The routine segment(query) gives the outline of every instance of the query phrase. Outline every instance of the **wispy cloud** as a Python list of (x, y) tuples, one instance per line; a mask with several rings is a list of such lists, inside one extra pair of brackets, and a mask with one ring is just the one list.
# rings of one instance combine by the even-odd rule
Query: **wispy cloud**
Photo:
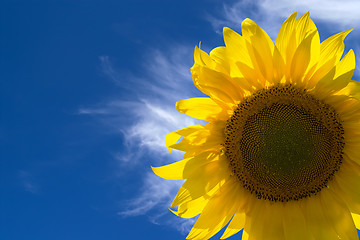
[(160, 205), (163, 210), (165, 210), (168, 208), (164, 206), (170, 206), (171, 202), (171, 195), (177, 194), (176, 193), (175, 189), (179, 187), (181, 183), (177, 181), (171, 181), (170, 184), (162, 179), (153, 174), (148, 173), (145, 179), (144, 184), (141, 190), (141, 195), (136, 199), (129, 201), (126, 206), (126, 210), (121, 211), (117, 214), (124, 216), (136, 216), (145, 214), (148, 212), (153, 210), (153, 208)]
[(268, 11), (274, 15), (279, 15), (282, 17), (287, 17), (291, 12), (298, 11), (305, 12), (310, 11), (315, 19), (324, 20), (336, 25), (346, 26), (353, 27), (360, 24), (360, 19), (359, 11), (360, 7), (360, 2), (355, 0), (345, 0), (341, 1), (335, 0), (295, 0), (291, 1), (281, 0), (277, 1), (275, 5), (273, 1), (267, 0), (260, 2), (260, 7), (264, 10)]
[(360, 15), (358, 14), (360, 7), (360, 2), (353, 0), (346, 0), (342, 1), (332, 0), (295, 0), (291, 1), (283, 0), (278, 0), (274, 5), (274, 1), (268, 0), (257, 0), (253, 1), (249, 0), (244, 0), (229, 4), (224, 4), (222, 10), (215, 14), (208, 14), (206, 17), (213, 27), (216, 32), (221, 33), (224, 26), (232, 27), (236, 30), (240, 30), (240, 23), (246, 18), (251, 18), (267, 31), (272, 39), (275, 39), (282, 22), (292, 13), (297, 11), (301, 14), (310, 11), (312, 18), (319, 21), (324, 21), (331, 25), (335, 32), (336, 31), (343, 30), (343, 28), (352, 28), (360, 24)]
[(109, 59), (109, 56), (100, 56), (99, 58), (101, 63), (101, 65), (100, 63), (102, 73), (104, 74), (111, 80), (118, 84), (121, 82), (121, 75), (114, 69), (113, 65)]
[(177, 190), (181, 185), (183, 181), (167, 181), (158, 177), (152, 173), (148, 173), (145, 179), (143, 187), (140, 190), (141, 194), (137, 198), (129, 200), (128, 202), (125, 202), (125, 206), (123, 211), (118, 212), (119, 215), (123, 217), (132, 217), (146, 214), (150, 216), (149, 219), (152, 223), (157, 224), (167, 224), (172, 226), (178, 230), (183, 234), (188, 233), (192, 226), (195, 221), (194, 219), (182, 219), (175, 216), (174, 215), (169, 218), (169, 212), (168, 208), (172, 201), (172, 199), (175, 195)]
[[(193, 47), (189, 48), (179, 45), (175, 45), (169, 50), (163, 50), (153, 49), (145, 55), (137, 73), (123, 74), (122, 70), (115, 67), (109, 56), (103, 56), (99, 57), (102, 73), (117, 85), (119, 90), (119, 96), (91, 107), (83, 107), (78, 110), (79, 114), (92, 116), (99, 121), (113, 134), (121, 134), (125, 140), (121, 150), (110, 153), (119, 164), (119, 171), (123, 171), (123, 166), (143, 167), (145, 163), (149, 164), (149, 156), (154, 156), (151, 161), (152, 165), (157, 166), (170, 162), (170, 158), (181, 159), (180, 152), (175, 152), (171, 157), (165, 146), (164, 138), (167, 133), (187, 126), (196, 124), (200, 122), (176, 111), (175, 104), (178, 100), (201, 94), (193, 85), (189, 69), (193, 63)], [(141, 176), (142, 186), (135, 198), (126, 200), (118, 214), (126, 218), (146, 214), (151, 222), (170, 225), (182, 232), (188, 231), (194, 220), (186, 220), (175, 217), (169, 212), (168, 208), (181, 183), (162, 179), (157, 176), (148, 168)], [(124, 94), (131, 97), (123, 98)]]
[(24, 190), (33, 194), (35, 194), (39, 193), (39, 185), (35, 183), (31, 174), (27, 171), (23, 170), (19, 170), (18, 172), (18, 176), (21, 184), (23, 186)]
[[(125, 144), (128, 149), (137, 148), (138, 152), (145, 149), (158, 154), (168, 154), (164, 142), (165, 135), (169, 132), (191, 125), (201, 122), (193, 119), (176, 111), (175, 106), (176, 101), (186, 98), (192, 93), (200, 94), (193, 85), (189, 69), (192, 63), (192, 49), (181, 46), (177, 46), (173, 49), (166, 53), (156, 50), (152, 50), (145, 58), (142, 68), (141, 76), (136, 76), (126, 75), (127, 79), (118, 72), (114, 67), (108, 56), (101, 56), (100, 61), (104, 74), (110, 79), (116, 82), (120, 81), (124, 82), (119, 89), (119, 97), (111, 99), (104, 103), (97, 104), (97, 106), (83, 107), (78, 110), (78, 114), (85, 114), (94, 116), (106, 126), (111, 128), (113, 132), (124, 136), (125, 140)], [(131, 95), (131, 99), (123, 99), (124, 90), (123, 86), (126, 81), (132, 82), (132, 89), (125, 89), (127, 95)], [(115, 153), (117, 159), (125, 161), (130, 157), (134, 160), (133, 156), (128, 156), (123, 153), (121, 158), (119, 154)], [(141, 158), (142, 154), (138, 154), (137, 159)]]

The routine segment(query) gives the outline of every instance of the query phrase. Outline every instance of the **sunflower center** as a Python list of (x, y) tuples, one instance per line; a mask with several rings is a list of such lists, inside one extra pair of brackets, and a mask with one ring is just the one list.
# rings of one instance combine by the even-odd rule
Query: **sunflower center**
[(227, 122), (225, 130), (225, 142), (226, 154), (233, 172), (244, 187), (259, 198), (267, 199), (275, 201), (283, 201), (296, 200), (316, 194), (325, 186), (341, 165), (344, 144), (343, 139), (343, 128), (336, 112), (331, 106), (317, 99), (312, 95), (303, 90), (290, 85), (278, 85), (267, 89), (260, 90), (241, 102), (231, 118)]

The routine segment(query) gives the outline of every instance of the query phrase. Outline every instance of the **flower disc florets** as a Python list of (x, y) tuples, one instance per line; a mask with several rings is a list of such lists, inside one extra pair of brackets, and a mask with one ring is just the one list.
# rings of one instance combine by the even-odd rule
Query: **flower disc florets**
[(339, 168), (342, 161), (344, 144), (343, 137), (344, 132), (338, 115), (332, 107), (317, 99), (303, 89), (297, 88), (291, 85), (278, 85), (267, 89), (260, 90), (240, 103), (232, 116), (227, 122), (225, 130), (225, 153), (229, 160), (233, 172), (245, 188), (258, 197), (275, 201), (282, 201), (297, 200), (315, 194), (320, 191)]

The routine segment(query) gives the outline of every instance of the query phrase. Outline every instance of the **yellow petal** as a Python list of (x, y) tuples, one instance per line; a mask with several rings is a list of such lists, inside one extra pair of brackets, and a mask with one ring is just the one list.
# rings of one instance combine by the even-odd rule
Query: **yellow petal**
[[(209, 77), (203, 76), (204, 69), (207, 69), (216, 72), (216, 73), (229, 74), (229, 67), (224, 60), (225, 56), (225, 51), (221, 51), (220, 48), (218, 50), (214, 49), (212, 54), (213, 54), (214, 59), (205, 52), (196, 46), (194, 52), (194, 59), (195, 63), (191, 70), (193, 80), (196, 87), (205, 94), (210, 96), (221, 100), (227, 103), (232, 104), (233, 100), (226, 91), (226, 88), (220, 88), (215, 78), (215, 81), (203, 81)], [(211, 74), (210, 77), (214, 77)], [(239, 92), (241, 92), (241, 88)]]
[[(276, 40), (276, 45), (284, 59), (285, 65), (285, 74), (289, 84), (289, 79), (291, 75), (293, 75), (292, 69), (295, 67), (293, 58), (296, 51), (300, 52), (299, 48), (302, 43), (307, 38), (313, 33), (313, 36), (310, 41), (309, 45), (311, 45), (310, 52), (310, 59), (305, 58), (308, 71), (315, 68), (314, 67), (318, 61), (320, 53), (320, 39), (315, 25), (309, 16), (309, 13), (306, 13), (296, 20), (296, 13), (293, 13), (284, 23), (281, 28), (278, 36)], [(301, 72), (306, 72), (302, 68), (302, 66), (298, 66), (297, 70)], [(300, 77), (296, 74), (294, 74), (296, 78)], [(301, 62), (297, 62), (297, 64), (301, 64)], [(303, 56), (304, 52), (301, 53)]]
[(296, 47), (297, 46), (291, 47), (289, 46), (292, 44), (296, 45), (297, 44), (293, 41), (296, 41), (296, 39), (291, 40), (292, 36), (295, 36), (295, 29), (294, 29), (296, 25), (296, 17), (297, 13), (295, 12), (289, 16), (282, 25), (276, 39), (275, 44), (277, 47), (280, 53), (285, 59), (284, 59), (286, 63), (292, 62), (291, 61), (291, 59), (295, 51)]
[(174, 180), (179, 180), (184, 179), (183, 176), (183, 170), (186, 164), (190, 159), (189, 158), (171, 164), (160, 167), (151, 167), (154, 173), (159, 176), (165, 179)]
[(202, 152), (211, 150), (214, 151), (220, 151), (222, 148), (221, 144), (223, 143), (222, 139), (220, 139), (209, 136), (204, 143), (200, 144), (192, 144), (189, 140), (185, 139), (184, 139), (180, 142), (170, 146), (172, 148), (176, 149), (180, 151), (185, 151), (184, 158), (186, 158), (202, 153)]
[(249, 235), (245, 230), (244, 228), (242, 235), (242, 240), (248, 240), (249, 239)]
[[(341, 117), (342, 121), (343, 121), (342, 124), (345, 130), (345, 136), (350, 133), (357, 132), (358, 132), (359, 128), (358, 118), (360, 114), (360, 103), (357, 99), (347, 95), (346, 91), (348, 90), (348, 86), (336, 93), (336, 95), (330, 95), (326, 97), (326, 101), (324, 101), (332, 106), (333, 106), (336, 111)], [(353, 136), (349, 137), (352, 138)]]
[(165, 143), (167, 148), (171, 153), (172, 148), (170, 146), (175, 144), (180, 138), (182, 136), (186, 136), (196, 131), (203, 129), (205, 127), (202, 125), (194, 125), (172, 132), (168, 133), (165, 137)]
[[(182, 151), (190, 152), (194, 151), (198, 152), (198, 151), (202, 152), (214, 149), (217, 149), (214, 151), (219, 151), (219, 145), (223, 144), (224, 135), (223, 130), (224, 132), (224, 125), (223, 127), (224, 122), (211, 122), (206, 124), (203, 129), (199, 130), (187, 135), (178, 143), (169, 146), (169, 147)], [(185, 155), (184, 158), (188, 158)]]
[[(346, 144), (344, 159), (346, 159), (346, 161), (354, 162), (354, 163), (359, 165), (358, 167), (360, 166), (360, 154), (359, 150), (360, 148), (359, 133), (355, 134), (349, 134), (345, 135), (345, 136), (350, 138), (351, 136), (351, 139), (347, 140), (345, 144)], [(356, 126), (359, 127), (360, 123), (358, 122), (356, 122)], [(352, 169), (354, 170), (358, 173), (358, 169)]]
[(191, 200), (193, 200), (207, 194), (209, 192), (215, 188), (220, 188), (226, 181), (230, 176), (230, 172), (228, 168), (228, 164), (224, 161), (215, 161), (207, 164), (203, 166), (202, 171), (197, 171), (197, 174), (195, 174), (185, 181), (185, 182), (180, 188), (171, 206), (173, 207)]
[[(350, 73), (350, 72), (353, 73), (355, 68), (356, 63), (355, 62), (355, 57), (354, 53), (352, 49), (350, 49), (348, 53), (345, 56), (336, 66), (336, 70), (335, 79), (341, 77), (342, 75)], [(349, 77), (351, 80), (352, 74)]]
[(240, 212), (236, 213), (226, 229), (224, 233), (221, 237), (221, 239), (225, 239), (235, 234), (244, 228), (245, 222), (245, 213), (241, 213)]
[(265, 220), (262, 232), (263, 239), (273, 240), (284, 239), (284, 233), (283, 218), (282, 218), (284, 210), (282, 204), (276, 203), (275, 204), (265, 207), (263, 214)]
[(214, 69), (216, 68), (216, 64), (207, 53), (202, 50), (198, 47), (196, 46), (194, 50), (194, 58), (195, 64), (199, 64), (201, 66), (207, 66), (209, 68)]
[[(351, 49), (346, 56), (326, 75), (317, 83), (316, 88), (316, 94), (324, 96), (331, 95), (329, 94), (340, 90), (346, 87), (349, 83), (354, 72), (355, 66), (355, 57), (354, 53)], [(327, 65), (328, 64), (324, 64), (323, 67)]]
[(159, 167), (152, 167), (152, 169), (156, 175), (157, 175), (163, 178), (171, 180), (180, 180), (188, 178), (195, 172), (199, 170), (199, 168), (208, 163), (214, 161), (219, 160), (219, 153), (208, 152), (204, 152), (194, 157), (187, 158), (183, 160), (167, 165)]
[[(315, 73), (310, 77), (308, 73), (306, 76), (306, 78), (310, 78), (307, 83), (307, 88), (310, 89), (311, 89), (318, 84), (321, 79), (324, 82), (331, 82), (335, 74), (335, 58), (331, 58), (333, 59), (330, 59), (324, 64), (320, 67), (316, 69)], [(317, 90), (322, 90), (320, 86), (321, 85), (317, 86)]]
[(272, 80), (272, 75), (273, 67), (272, 56), (274, 45), (272, 41), (265, 31), (261, 28), (253, 21), (249, 19), (245, 19), (241, 24), (243, 36), (250, 44), (247, 44), (247, 47), (252, 60), (253, 64), (257, 71), (261, 73), (263, 78), (267, 79), (268, 81)]
[[(234, 82), (240, 86), (244, 91), (244, 96), (248, 96), (254, 91), (253, 86), (254, 85), (252, 81), (249, 81), (250, 78), (238, 77), (233, 77)], [(240, 73), (240, 70), (237, 64), (236, 65), (236, 66)], [(247, 66), (247, 67), (249, 66), (245, 65), (243, 66)], [(241, 74), (242, 76), (244, 75), (242, 74)]]
[(202, 125), (198, 124), (200, 125), (194, 125), (180, 129), (176, 131), (175, 132), (179, 135), (185, 137), (186, 137), (200, 131), (206, 131), (206, 125)]
[(343, 190), (340, 186), (337, 179), (336, 179), (334, 180), (333, 180), (330, 186), (330, 190), (342, 200), (347, 206), (350, 211), (354, 213), (359, 213), (360, 215), (360, 203), (355, 201), (351, 197), (348, 193)]
[(251, 59), (250, 59), (246, 45), (246, 41), (245, 40), (242, 36), (231, 29), (226, 27), (223, 28), (223, 33), (224, 41), (230, 57), (236, 62), (241, 62), (253, 68), (252, 64)]
[(174, 211), (170, 209), (174, 214), (180, 217), (185, 218), (192, 218), (201, 213), (204, 208), (207, 204), (210, 198), (213, 194), (213, 192), (217, 191), (219, 189), (214, 189), (214, 191), (210, 191), (207, 195), (199, 197), (199, 198), (189, 201), (179, 205), (178, 210), (177, 212)]
[(351, 215), (349, 210), (344, 203), (340, 201), (332, 194), (325, 188), (320, 194), (323, 210), (324, 215), (330, 226), (334, 229), (337, 234), (338, 239), (358, 239), (358, 235)]
[(205, 194), (198, 198), (179, 204), (178, 211), (176, 212), (171, 210), (174, 214), (180, 217), (185, 218), (190, 218), (194, 217), (199, 214), (200, 214), (211, 198), (214, 194), (216, 194), (219, 189), (222, 185), (218, 185), (209, 191)]
[(308, 37), (304, 39), (296, 50), (293, 58), (291, 63), (291, 67), (290, 72), (291, 70), (291, 76), (294, 83), (298, 83), (302, 82), (303, 77), (305, 74), (305, 72), (309, 65), (311, 56), (311, 43), (314, 36), (316, 32), (311, 33)]
[[(255, 88), (256, 89), (261, 89), (265, 87), (264, 82), (259, 81), (261, 80), (256, 70), (245, 64), (241, 62), (237, 62), (236, 65), (240, 71), (243, 75), (245, 80), (249, 83), (250, 86)], [(250, 90), (250, 88), (246, 88), (249, 90)]]
[(360, 229), (360, 215), (359, 214), (351, 213), (354, 223), (356, 227), (356, 228)]
[(280, 52), (276, 46), (274, 47), (273, 60), (274, 67), (273, 74), (273, 81), (274, 85), (275, 85), (280, 82), (284, 74), (285, 68), (285, 64)]
[[(324, 214), (324, 212), (320, 199), (315, 196), (316, 197), (312, 197), (306, 201), (303, 202), (303, 210), (307, 224), (312, 235), (314, 239), (338, 240), (337, 234), (334, 229), (334, 228), (328, 221)], [(326, 190), (327, 189), (323, 189), (322, 191)]]
[(345, 37), (353, 30), (351, 29), (334, 35), (330, 37), (321, 43), (320, 57), (319, 61), (321, 67), (322, 63), (324, 63), (329, 59), (335, 57), (337, 63), (337, 61), (339, 61), (343, 53), (344, 49), (344, 41)]
[(229, 59), (227, 55), (227, 52), (226, 47), (217, 47), (210, 52), (210, 56), (213, 60), (214, 61), (220, 65), (220, 66), (224, 68), (224, 71), (226, 71), (226, 73), (230, 73)]
[(349, 207), (351, 211), (356, 211), (354, 210), (360, 211), (360, 176), (354, 172), (353, 168), (352, 167), (349, 163), (348, 161), (344, 161), (342, 164), (340, 169), (336, 175), (336, 181), (343, 192), (345, 193), (343, 197), (342, 195), (339, 197), (346, 198), (347, 202), (347, 204)]
[(298, 240), (305, 240), (303, 239), (311, 240), (315, 240), (310, 233), (305, 219), (303, 213), (300, 208), (299, 203), (295, 202), (288, 202), (285, 207), (286, 208), (283, 214), (284, 222), (283, 220), (284, 228), (284, 233), (285, 239)]
[(266, 222), (264, 218), (263, 217), (263, 213), (265, 206), (264, 202), (260, 201), (257, 199), (253, 199), (253, 200), (252, 204), (248, 207), (248, 212), (246, 212), (246, 220), (244, 228), (244, 231), (247, 231), (249, 234), (249, 239), (255, 239), (253, 240), (259, 239), (263, 239), (262, 231), (265, 226)]
[(246, 18), (242, 23), (241, 25), (243, 37), (248, 40), (252, 42), (255, 46), (261, 47), (265, 52), (266, 50), (266, 54), (271, 55), (274, 45), (272, 41), (266, 32), (253, 21), (250, 19)]
[(311, 34), (314, 32), (316, 32), (315, 37), (314, 35), (314, 40), (317, 40), (319, 44), (319, 48), (320, 46), (320, 42), (319, 37), (316, 26), (315, 26), (314, 22), (310, 19), (310, 15), (308, 11), (307, 13), (303, 14), (296, 22), (296, 27), (295, 27), (297, 39), (297, 45), (301, 44), (301, 42)]
[(173, 149), (168, 146), (175, 144), (180, 138), (182, 136), (180, 135), (175, 132), (172, 132), (168, 133), (165, 137), (165, 142), (166, 146), (169, 151), (170, 153), (171, 151)]
[(281, 203), (270, 202), (256, 199), (254, 201), (258, 202), (251, 207), (256, 207), (256, 209), (251, 209), (251, 213), (250, 211), (247, 215), (251, 215), (251, 224), (249, 236), (249, 239), (267, 239), (271, 240), (284, 239), (283, 220), (282, 216), (283, 214), (283, 204)]
[(177, 102), (176, 107), (178, 111), (194, 118), (201, 119), (207, 121), (216, 120), (214, 119), (221, 120), (225, 120), (229, 117), (228, 116), (219, 105), (215, 103), (212, 99), (203, 97), (198, 97), (200, 98), (193, 98), (181, 100)]
[(359, 81), (351, 80), (347, 86), (340, 91), (339, 90), (339, 94), (342, 94), (353, 97), (360, 101), (360, 83)]
[(355, 56), (353, 50), (350, 50), (346, 56), (336, 65), (336, 69), (334, 79), (330, 84), (328, 87), (329, 88), (333, 91), (337, 91), (342, 89), (347, 86), (351, 79), (354, 73), (355, 67)]
[(234, 188), (237, 182), (228, 182), (218, 191), (216, 195), (212, 197), (200, 215), (186, 239), (208, 239), (214, 235), (227, 224), (235, 213), (237, 193)]
[[(322, 82), (319, 82), (319, 89), (327, 88), (331, 88), (331, 86), (324, 86), (324, 82), (328, 83), (335, 84), (333, 91), (338, 90), (346, 86), (352, 75), (355, 67), (355, 58), (354, 54), (352, 50), (338, 63), (343, 53), (344, 49), (344, 40), (346, 36), (352, 30), (348, 30), (341, 33), (336, 34), (327, 39), (321, 43), (320, 58), (317, 67), (319, 69), (311, 78), (309, 88), (322, 79)], [(335, 76), (331, 76), (337, 81), (331, 81), (334, 80), (328, 77), (324, 78), (327, 73), (335, 67), (336, 64)], [(325, 89), (324, 95), (329, 94), (329, 91)]]
[(228, 74), (222, 73), (209, 68), (200, 66), (195, 64), (191, 69), (193, 79), (195, 86), (199, 88), (202, 92), (212, 97), (220, 100), (226, 103), (230, 104), (230, 106), (234, 105), (234, 101), (240, 101), (242, 98), (242, 89), (232, 80)]

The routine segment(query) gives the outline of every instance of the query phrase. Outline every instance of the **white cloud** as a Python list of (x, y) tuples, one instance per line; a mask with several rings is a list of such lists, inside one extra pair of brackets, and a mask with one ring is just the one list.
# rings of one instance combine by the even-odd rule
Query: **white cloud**
[[(176, 111), (175, 106), (176, 101), (190, 97), (190, 93), (195, 91), (190, 73), (190, 69), (192, 62), (192, 48), (187, 48), (181, 45), (177, 45), (167, 52), (156, 50), (150, 51), (144, 58), (144, 62), (138, 67), (141, 67), (142, 76), (122, 75), (115, 69), (108, 56), (100, 56), (101, 68), (104, 74), (110, 79), (116, 82), (120, 80), (126, 85), (131, 81), (132, 89), (125, 88), (127, 94), (131, 95), (131, 99), (124, 100), (121, 96), (110, 100), (104, 103), (91, 107), (83, 107), (78, 110), (79, 114), (86, 114), (96, 116), (105, 125), (109, 127), (115, 132), (123, 135), (129, 148), (136, 146), (141, 149), (145, 148), (150, 151), (159, 154), (167, 153), (164, 140), (167, 133), (181, 128), (201, 122)], [(122, 159), (126, 160), (127, 156), (120, 157), (117, 153), (117, 160)], [(119, 89), (121, 95), (124, 91), (123, 88)]]
[(115, 70), (110, 60), (109, 61), (109, 56), (101, 56), (99, 57), (101, 64), (101, 69), (104, 74), (110, 79), (116, 83), (118, 84), (121, 82), (121, 78), (119, 73)]
[(290, 1), (282, 0), (278, 0), (275, 5), (274, 2), (269, 0), (265, 0), (260, 3), (261, 8), (265, 11), (267, 11), (273, 14), (279, 15), (282, 17), (287, 17), (291, 13), (295, 11), (299, 11), (304, 12), (310, 11), (314, 19), (317, 19), (331, 22), (331, 23), (344, 26), (353, 27), (359, 25), (360, 21), (360, 17), (359, 13), (360, 7), (360, 2), (355, 0), (344, 0), (340, 1), (336, 0), (294, 0)]
[[(191, 125), (201, 123), (201, 121), (193, 119), (176, 111), (175, 106), (176, 101), (186, 98), (193, 97), (200, 94), (193, 85), (189, 69), (193, 63), (193, 47), (189, 48), (179, 45), (174, 45), (171, 50), (150, 50), (143, 58), (143, 63), (139, 65), (139, 73), (124, 74), (123, 70), (118, 70), (108, 56), (100, 56), (100, 62), (102, 73), (119, 87), (119, 96), (91, 107), (83, 107), (78, 110), (78, 114), (90, 115), (102, 123), (111, 134), (121, 134), (126, 140), (121, 150), (110, 153), (119, 165), (119, 175), (123, 174), (124, 165), (136, 167), (144, 166), (150, 164), (149, 157), (153, 155), (151, 164), (155, 166), (163, 165), (172, 161), (181, 159), (181, 153), (175, 151), (170, 155), (165, 146), (165, 135), (169, 132)], [(147, 172), (137, 175), (143, 182), (141, 188), (135, 197), (124, 202), (119, 214), (124, 217), (131, 217), (146, 214), (154, 224), (166, 224), (175, 228), (184, 233), (188, 231), (193, 223), (193, 219), (181, 219), (173, 215), (168, 209), (172, 200), (182, 182), (162, 179), (156, 175), (148, 168)], [(125, 93), (128, 97), (123, 97)]]
[(257, 0), (253, 1), (249, 0), (245, 0), (230, 4), (224, 4), (221, 13), (212, 14), (208, 14), (206, 18), (212, 25), (215, 31), (222, 34), (222, 27), (227, 26), (239, 31), (241, 23), (245, 18), (252, 18), (256, 23), (267, 31), (270, 37), (274, 40), (283, 21), (292, 13), (298, 11), (300, 15), (310, 10), (310, 12), (312, 19), (326, 22), (331, 25), (335, 32), (344, 30), (344, 28), (352, 28), (357, 27), (360, 23), (360, 16), (359, 12), (360, 8), (360, 2), (353, 0), (346, 0), (342, 1), (334, 0), (294, 0), (290, 1), (286, 0), (277, 0), (276, 2), (269, 0)]
[(130, 201), (126, 206), (126, 210), (121, 211), (117, 214), (124, 216), (136, 216), (145, 214), (150, 211), (152, 211), (154, 207), (159, 206), (164, 210), (168, 211), (166, 206), (170, 206), (171, 202), (171, 196), (174, 196), (176, 193), (176, 188), (179, 188), (182, 184), (177, 181), (165, 181), (154, 174), (148, 173), (145, 179), (143, 187), (140, 191), (141, 193), (139, 197)]
[[(146, 214), (150, 215), (150, 219), (152, 223), (157, 224), (161, 224), (166, 223), (174, 227), (184, 234), (188, 233), (195, 220), (193, 219), (182, 219), (173, 215), (168, 208), (171, 205), (172, 199), (175, 195), (177, 190), (181, 185), (183, 181), (167, 181), (158, 177), (152, 173), (148, 173), (145, 178), (144, 184), (141, 190), (140, 189), (141, 194), (135, 199), (130, 200), (125, 206), (126, 210), (118, 212), (119, 215), (123, 217), (130, 217), (142, 215)], [(171, 219), (168, 217), (171, 216)]]

